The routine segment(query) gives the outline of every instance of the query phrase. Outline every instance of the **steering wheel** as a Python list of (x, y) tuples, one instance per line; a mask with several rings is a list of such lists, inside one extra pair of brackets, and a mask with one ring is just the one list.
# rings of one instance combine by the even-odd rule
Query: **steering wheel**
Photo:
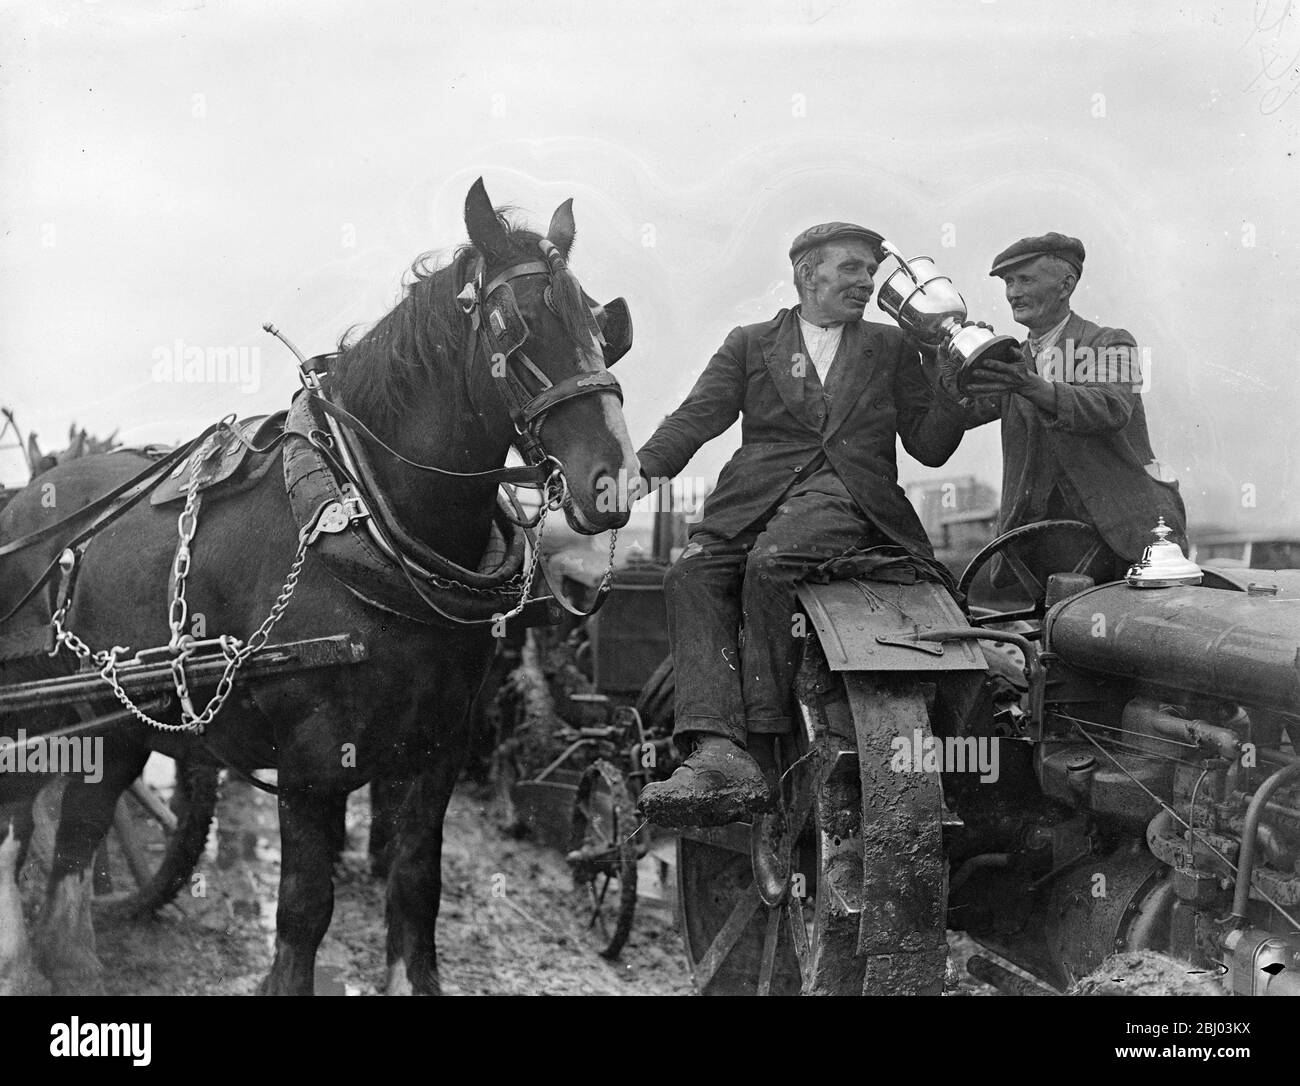
[(966, 595), (977, 575), (998, 555), (1031, 599), (1032, 606), (1017, 610), (970, 616), (969, 623), (976, 627), (1030, 620), (1041, 620), (1045, 614), (1046, 584), (1040, 581), (1026, 560), (1026, 555), (1036, 550), (1041, 553), (1048, 544), (1057, 554), (1069, 547), (1068, 555), (1079, 555), (1068, 568), (1054, 569), (1050, 572), (1087, 573), (1105, 549), (1104, 541), (1093, 526), (1077, 520), (1049, 520), (1018, 527), (996, 538), (977, 553), (965, 569), (958, 583), (961, 592)]

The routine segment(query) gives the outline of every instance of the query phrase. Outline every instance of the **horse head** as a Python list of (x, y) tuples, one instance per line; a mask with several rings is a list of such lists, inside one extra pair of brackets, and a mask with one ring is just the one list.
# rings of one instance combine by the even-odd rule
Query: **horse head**
[(563, 508), (570, 526), (587, 535), (622, 526), (628, 521), (627, 484), (640, 470), (621, 410), (621, 391), (607, 369), (630, 345), (631, 324), (622, 298), (599, 307), (582, 289), (567, 263), (577, 234), (570, 198), (555, 210), (545, 237), (509, 226), (491, 204), (481, 178), (470, 188), (465, 205), (465, 221), (477, 261), (461, 299), (479, 341), (470, 376), (471, 396), (483, 415), (495, 415), (493, 404), (504, 407), (515, 430), (515, 443), (525, 455), (550, 457), (563, 476)]

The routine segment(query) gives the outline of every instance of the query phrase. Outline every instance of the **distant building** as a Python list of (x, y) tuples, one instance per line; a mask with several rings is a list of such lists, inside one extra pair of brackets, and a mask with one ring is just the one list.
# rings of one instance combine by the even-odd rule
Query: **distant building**
[(904, 489), (907, 497), (915, 509), (928, 536), (938, 546), (937, 538), (945, 521), (953, 517), (985, 512), (991, 509), (996, 517), (999, 501), (998, 490), (968, 475), (906, 484)]

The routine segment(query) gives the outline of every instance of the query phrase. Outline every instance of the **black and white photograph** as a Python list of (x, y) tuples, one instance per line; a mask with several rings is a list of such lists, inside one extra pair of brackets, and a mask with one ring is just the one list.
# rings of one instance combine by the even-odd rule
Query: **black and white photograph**
[(1300, 11), (1294, 0), (969, 0), (467, 1), (13, 0), (0, 9), (0, 993), (59, 1010), (41, 1053), (149, 1063), (148, 1003), (90, 996), (919, 996), (942, 1021), (1001, 999), (1060, 996), (1125, 1017), (1090, 1053), (1118, 1063), (1251, 1061), (1248, 1008), (1300, 992)]

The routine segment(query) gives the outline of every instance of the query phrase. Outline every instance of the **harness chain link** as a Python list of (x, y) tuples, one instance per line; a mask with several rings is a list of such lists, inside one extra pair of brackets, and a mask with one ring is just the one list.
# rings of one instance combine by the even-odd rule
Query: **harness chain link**
[[(169, 663), (176, 692), (182, 708), (182, 723), (173, 725), (156, 719), (137, 707), (116, 676), (119, 656), (129, 651), (124, 645), (96, 652), (63, 624), (69, 604), (65, 602), (51, 618), (56, 647), (65, 646), (81, 660), (93, 662), (119, 702), (143, 723), (162, 731), (202, 734), (223, 706), (233, 687), (236, 674), (246, 660), (264, 647), (294, 594), (307, 551), (307, 532), (300, 533), (298, 546), (284, 583), (267, 616), (245, 644), (229, 634), (217, 638), (227, 662), (212, 698), (201, 713), (194, 713), (184, 666), (194, 651), (193, 638), (184, 632), (189, 610), (185, 594), (192, 557), (192, 542), (197, 530), (198, 465), (202, 458), (195, 456), (187, 489), (186, 501), (178, 520), (178, 545), (172, 568), (174, 580), (168, 607), (168, 621), (171, 637), (168, 647), (174, 655)], [(547, 514), (553, 509), (560, 509), (567, 498), (567, 486), (561, 476), (556, 488), (542, 506), (527, 574), (521, 574), (519, 602), (500, 618), (508, 619), (519, 615), (529, 601), (528, 597), (540, 560)], [(605, 593), (612, 583), (618, 534), (617, 528), (611, 531), (607, 567), (597, 588), (597, 595)], [(471, 587), (448, 581), (446, 585), (461, 588)], [(490, 590), (470, 589), (485, 594)], [(435, 583), (445, 579), (433, 577)]]
[[(282, 588), (266, 618), (245, 644), (229, 634), (216, 637), (227, 663), (215, 691), (202, 713), (194, 713), (184, 666), (195, 650), (195, 640), (184, 631), (189, 612), (185, 592), (192, 559), (192, 543), (197, 530), (200, 469), (215, 437), (204, 443), (191, 457), (185, 504), (177, 521), (178, 544), (172, 565), (172, 585), (168, 603), (169, 651), (173, 654), (169, 664), (183, 719), (179, 725), (159, 721), (138, 708), (119, 682), (117, 671), (118, 657), (130, 650), (123, 645), (95, 652), (63, 624), (70, 603), (66, 600), (50, 619), (56, 642), (52, 655), (65, 646), (82, 661), (92, 661), (121, 704), (142, 722), (161, 731), (201, 733), (221, 709), (232, 690), (236, 674), (246, 660), (264, 647), (295, 591), (308, 546), (308, 530), (300, 531), (297, 550)], [(547, 489), (537, 522), (537, 531), (527, 572), (519, 575), (519, 599), (514, 607), (496, 619), (512, 618), (523, 612), (539, 565), (547, 513), (561, 508), (570, 500), (567, 481), (558, 462), (547, 483)], [(482, 589), (428, 573), (428, 579), (437, 586), (480, 595), (497, 595), (506, 585), (513, 591), (515, 578), (494, 589)], [(612, 584), (618, 529), (611, 529), (608, 565), (597, 588), (597, 598), (605, 593)], [(478, 299), (476, 294), (467, 312), (477, 317)]]
[[(554, 486), (541, 507), (536, 527), (537, 531), (527, 572), (523, 577), (519, 601), (509, 612), (499, 615), (497, 619), (509, 619), (521, 614), (528, 601), (528, 593), (534, 581), (541, 554), (547, 514), (551, 511), (560, 509), (569, 498), (567, 484), (561, 469), (557, 468), (547, 482), (548, 488)], [(618, 534), (618, 529), (611, 529), (607, 567), (597, 588), (597, 596), (603, 595), (612, 584)]]
[(82, 660), (92, 662), (121, 704), (143, 723), (162, 731), (201, 734), (223, 706), (233, 687), (236, 674), (246, 660), (264, 647), (294, 593), (306, 555), (306, 533), (300, 533), (298, 546), (282, 588), (265, 619), (245, 644), (229, 634), (217, 638), (227, 663), (215, 691), (202, 713), (194, 714), (184, 666), (194, 650), (194, 639), (183, 631), (188, 612), (185, 590), (191, 559), (191, 544), (197, 529), (198, 466), (203, 457), (196, 455), (193, 461), (185, 505), (178, 519), (178, 548), (173, 564), (174, 584), (169, 602), (168, 617), (171, 639), (168, 647), (174, 655), (169, 663), (176, 692), (182, 708), (182, 723), (171, 724), (155, 719), (138, 707), (121, 685), (117, 675), (118, 657), (130, 650), (124, 646), (93, 652), (85, 642), (62, 625), (69, 605), (65, 602), (51, 618), (57, 648), (64, 645)]

